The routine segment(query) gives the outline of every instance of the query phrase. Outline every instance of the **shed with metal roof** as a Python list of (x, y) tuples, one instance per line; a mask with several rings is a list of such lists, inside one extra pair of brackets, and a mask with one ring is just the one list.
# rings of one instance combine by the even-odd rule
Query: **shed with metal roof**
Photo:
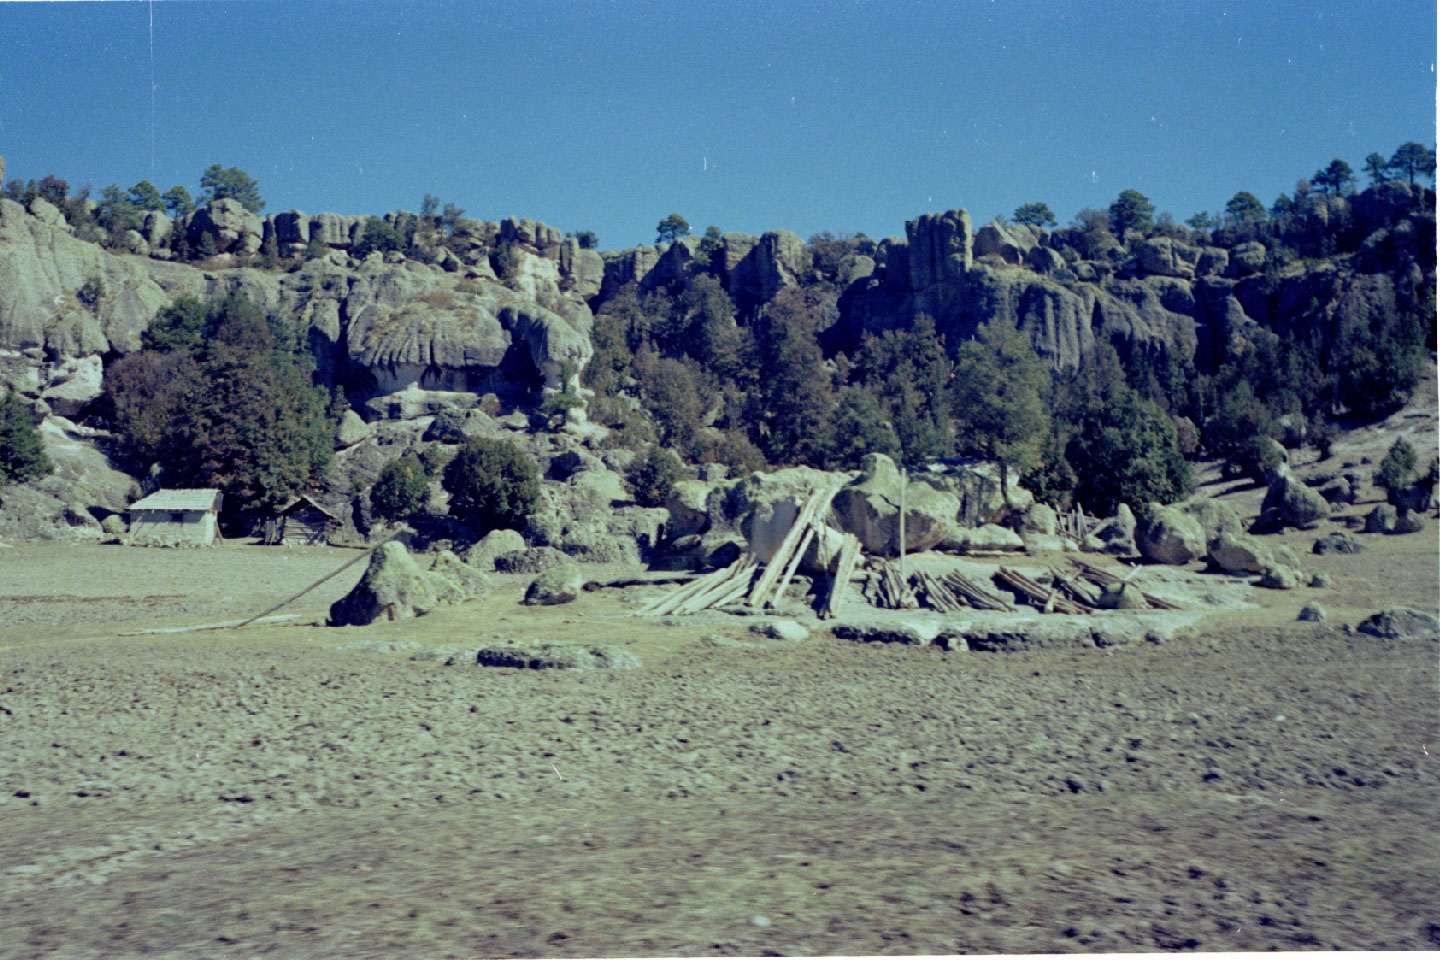
[(131, 505), (128, 544), (150, 546), (211, 546), (218, 538), (218, 516), (222, 502), (222, 492), (217, 489), (163, 489)]

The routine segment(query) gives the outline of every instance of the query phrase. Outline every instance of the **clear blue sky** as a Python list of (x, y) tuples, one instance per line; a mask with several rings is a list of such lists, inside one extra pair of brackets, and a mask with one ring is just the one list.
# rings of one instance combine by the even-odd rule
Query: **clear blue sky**
[(1436, 7), (1433, 0), (1370, 3), (950, 0), (946, 2), (547, 2), (141, 2), (0, 4), (0, 147), (11, 179), (56, 173), (73, 183), (183, 185), (196, 194), (201, 169), (216, 161), (257, 178), (268, 209), (367, 213), (416, 208), (427, 190), (481, 218), (528, 216), (567, 230), (594, 229), (606, 248), (653, 241), (658, 219), (679, 211), (699, 233), (707, 224), (754, 233), (774, 228), (898, 235), (916, 214), (964, 206), (979, 223), (1028, 201), (1045, 200), (1064, 224), (1082, 207), (1106, 207), (1123, 188), (1137, 188), (1180, 220), (1249, 189), (1267, 203), (1337, 155), (1359, 171), (1364, 156), (1413, 140), (1435, 143)]

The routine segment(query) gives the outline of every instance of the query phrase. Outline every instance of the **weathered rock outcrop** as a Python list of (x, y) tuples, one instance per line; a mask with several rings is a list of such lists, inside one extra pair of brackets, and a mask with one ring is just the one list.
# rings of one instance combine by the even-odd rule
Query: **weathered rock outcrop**
[(330, 607), (330, 623), (335, 626), (365, 625), (380, 619), (395, 620), (419, 616), (429, 612), (439, 603), (431, 580), (401, 543), (392, 541), (383, 545), (373, 553), (365, 574), (353, 590)]

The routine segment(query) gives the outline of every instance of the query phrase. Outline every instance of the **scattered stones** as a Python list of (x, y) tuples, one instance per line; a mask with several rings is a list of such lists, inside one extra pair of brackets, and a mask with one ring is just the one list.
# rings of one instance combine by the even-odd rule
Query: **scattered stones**
[(939, 632), (939, 625), (934, 621), (915, 618), (887, 617), (876, 617), (872, 619), (852, 620), (835, 626), (832, 631), (837, 638), (872, 643), (897, 643), (905, 645), (928, 645), (934, 642)]
[(542, 572), (531, 584), (527, 590), (523, 602), (527, 605), (552, 605), (573, 602), (583, 590), (584, 578), (578, 565), (572, 561), (567, 560)]
[(1373, 615), (1358, 626), (1359, 632), (1385, 639), (1433, 639), (1440, 635), (1440, 621), (1435, 616), (1408, 608), (1391, 607)]

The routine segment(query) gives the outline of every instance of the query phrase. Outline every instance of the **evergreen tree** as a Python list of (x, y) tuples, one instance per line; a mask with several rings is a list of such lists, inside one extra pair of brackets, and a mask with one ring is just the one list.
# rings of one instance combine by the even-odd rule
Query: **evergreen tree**
[(171, 188), (162, 195), (162, 200), (171, 218), (179, 218), (194, 212), (195, 204), (188, 191), (184, 186), (176, 185)]
[(1354, 179), (1353, 171), (1345, 161), (1335, 157), (1327, 167), (1316, 172), (1311, 179), (1313, 184), (1326, 194), (1331, 195), (1343, 195), (1349, 191), (1353, 185)]
[(1402, 437), (1394, 442), (1378, 466), (1375, 476), (1375, 485), (1386, 491), (1388, 500), (1394, 504), (1410, 482), (1417, 460), (1414, 448)]
[(1039, 461), (1045, 439), (1050, 430), (1050, 417), (1045, 403), (1051, 380), (1031, 341), (1009, 321), (999, 318), (980, 327), (976, 339), (959, 344), (952, 384), (953, 415), (957, 433), (957, 446), (965, 453), (997, 461), (1001, 467), (1002, 489), (1008, 501), (1009, 472), (1025, 473)]
[(868, 387), (851, 384), (840, 391), (836, 408), (832, 443), (827, 458), (830, 468), (846, 470), (859, 468), (864, 457), (870, 453), (881, 453), (894, 459), (900, 458), (900, 444), (875, 395)]
[(1436, 169), (1436, 158), (1435, 151), (1415, 142), (1408, 142), (1397, 149), (1387, 165), (1388, 169), (1398, 178), (1403, 178), (1413, 185), (1417, 175), (1422, 175), (1434, 181)]
[(659, 221), (657, 228), (656, 244), (669, 243), (690, 235), (690, 228), (686, 219), (677, 213), (673, 213)]
[(8, 387), (0, 400), (0, 487), (23, 482), (48, 474), (54, 468), (45, 451), (42, 440), (34, 426), (30, 407)]
[(643, 456), (637, 457), (625, 472), (625, 478), (634, 494), (635, 500), (640, 506), (653, 508), (663, 506), (677, 481), (685, 478), (684, 467), (674, 453), (658, 445), (651, 445)]
[(428, 488), (426, 470), (418, 458), (412, 455), (407, 455), (386, 464), (370, 491), (371, 509), (377, 517), (388, 520), (403, 520), (420, 513), (424, 510), (428, 497)]
[(105, 230), (113, 236), (117, 236), (127, 230), (138, 229), (140, 222), (138, 209), (126, 193), (122, 192), (118, 185), (112, 184), (102, 189), (96, 211), (97, 220)]
[(231, 198), (236, 200), (252, 213), (259, 213), (265, 206), (265, 202), (261, 199), (257, 182), (247, 174), (235, 167), (224, 168), (218, 163), (210, 166), (203, 172), (201, 178), (202, 196), (208, 203), (224, 198)]
[(1373, 152), (1364, 159), (1364, 170), (1372, 186), (1385, 182), (1391, 179), (1387, 160), (1380, 153)]
[(142, 180), (130, 188), (128, 195), (129, 200), (139, 211), (163, 211), (165, 207), (164, 199), (156, 187), (147, 180)]
[(1117, 237), (1123, 239), (1128, 231), (1146, 232), (1153, 227), (1155, 208), (1149, 199), (1134, 189), (1128, 189), (1123, 191), (1109, 209), (1109, 216), (1112, 230)]
[(901, 448), (901, 459), (906, 466), (919, 467), (933, 457), (950, 453), (953, 430), (947, 396), (952, 366), (933, 320), (926, 314), (920, 313), (909, 330), (886, 332), (877, 338), (868, 338), (857, 355), (852, 380), (866, 386), (879, 400), (885, 419), (889, 421)]
[(453, 515), (478, 525), (484, 533), (494, 529), (521, 529), (539, 501), (540, 491), (538, 470), (534, 461), (513, 442), (474, 437), (467, 441), (444, 469), (442, 484), (451, 497), (450, 510)]
[(1270, 217), (1275, 218), (1292, 215), (1295, 210), (1295, 205), (1293, 200), (1289, 196), (1282, 192), (1275, 200), (1270, 209)]
[(1240, 224), (1253, 223), (1265, 219), (1266, 213), (1265, 206), (1251, 193), (1244, 190), (1235, 194), (1227, 203), (1225, 210), (1227, 217), (1231, 223)]
[(1163, 411), (1128, 388), (1117, 390), (1110, 403), (1091, 409), (1067, 444), (1064, 456), (1076, 475), (1074, 495), (1089, 510), (1101, 516), (1111, 516), (1120, 503), (1135, 505), (1150, 501), (1169, 503), (1185, 498), (1194, 485), (1189, 465), (1179, 452), (1175, 427)]
[(1035, 202), (1021, 205), (1013, 212), (1013, 219), (1015, 223), (1035, 226), (1041, 228), (1054, 228), (1057, 223), (1055, 216), (1048, 206), (1042, 202)]
[(762, 319), (759, 347), (761, 378), (758, 389), (758, 408), (751, 416), (752, 430), (761, 449), (772, 463), (822, 466), (832, 439), (835, 397), (833, 384), (816, 337), (816, 318), (803, 290), (786, 286), (767, 306)]

